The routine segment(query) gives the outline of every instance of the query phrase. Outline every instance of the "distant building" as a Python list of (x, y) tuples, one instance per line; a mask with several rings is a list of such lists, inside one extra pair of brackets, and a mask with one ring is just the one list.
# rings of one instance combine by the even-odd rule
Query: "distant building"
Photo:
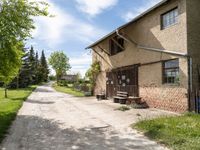
[(77, 75), (63, 75), (61, 78), (61, 80), (69, 81), (73, 82), (77, 81), (78, 77)]

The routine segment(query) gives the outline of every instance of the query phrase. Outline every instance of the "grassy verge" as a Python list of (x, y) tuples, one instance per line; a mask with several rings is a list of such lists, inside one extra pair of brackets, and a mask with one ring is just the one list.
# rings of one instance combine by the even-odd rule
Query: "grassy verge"
[(12, 122), (15, 118), (18, 111), (22, 105), (23, 101), (26, 100), (26, 99), (36, 87), (37, 86), (30, 86), (32, 87), (22, 89), (12, 90), (8, 90), (8, 98), (4, 98), (4, 91), (1, 87), (0, 90), (0, 143), (1, 143), (10, 126)]
[(74, 88), (69, 87), (59, 86), (55, 84), (53, 84), (53, 87), (56, 91), (65, 93), (78, 97), (84, 97), (85, 96), (83, 92), (72, 89)]
[(147, 136), (159, 142), (160, 143), (164, 144), (171, 149), (178, 150), (199, 150), (200, 148), (200, 116), (196, 114), (187, 114), (183, 116), (174, 117), (170, 117), (160, 118), (152, 120), (146, 121), (142, 121), (132, 126), (135, 128), (143, 132)]

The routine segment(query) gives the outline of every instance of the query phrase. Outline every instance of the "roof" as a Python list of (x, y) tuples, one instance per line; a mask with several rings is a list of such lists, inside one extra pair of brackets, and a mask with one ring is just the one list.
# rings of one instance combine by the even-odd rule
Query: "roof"
[(105, 36), (100, 39), (87, 47), (85, 48), (87, 49), (91, 48), (96, 45), (98, 44), (107, 38), (115, 33), (117, 29), (118, 30), (123, 29), (125, 27), (135, 22), (143, 17), (157, 8), (161, 6), (170, 0), (162, 0), (162, 1), (150, 8), (138, 16), (134, 18), (134, 19), (127, 23), (119, 27)]

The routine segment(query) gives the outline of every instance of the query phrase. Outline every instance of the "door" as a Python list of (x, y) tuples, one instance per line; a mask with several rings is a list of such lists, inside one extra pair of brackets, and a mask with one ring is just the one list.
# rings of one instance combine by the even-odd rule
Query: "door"
[(108, 72), (107, 75), (106, 89), (106, 93), (108, 97), (112, 97), (116, 95), (117, 91), (121, 91), (128, 92), (129, 96), (139, 96), (138, 79), (138, 67), (137, 65), (133, 65), (135, 66), (121, 68), (116, 70), (111, 71), (113, 72)]

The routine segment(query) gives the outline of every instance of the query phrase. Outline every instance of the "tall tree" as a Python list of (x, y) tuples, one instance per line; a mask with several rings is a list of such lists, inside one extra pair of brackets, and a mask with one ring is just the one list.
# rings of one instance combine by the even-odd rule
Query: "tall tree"
[(30, 84), (34, 84), (36, 79), (35, 75), (36, 77), (36, 70), (35, 66), (36, 62), (34, 49), (33, 46), (31, 46), (28, 57), (29, 62), (29, 66), (30, 72), (29, 71)]
[[(23, 41), (30, 37), (31, 37), (31, 31), (35, 28), (34, 25), (33, 17), (36, 16), (47, 16), (48, 14), (47, 12), (48, 4), (44, 2), (40, 2), (25, 0), (1, 0), (0, 5), (0, 61), (0, 80), (4, 82), (6, 86), (17, 74), (21, 65), (21, 59), (22, 53)], [(5, 90), (5, 96), (7, 96), (7, 90)], [(44, 7), (39, 7), (42, 5)]]
[(0, 81), (2, 81), (4, 82), (5, 92), (5, 96), (7, 99), (7, 86), (17, 75), (19, 71), (19, 69), (21, 65), (21, 60), (23, 44), (20, 42), (18, 42), (13, 44), (9, 43), (5, 43), (5, 45), (4, 50), (0, 49)]
[(59, 79), (61, 77), (63, 73), (67, 73), (65, 72), (67, 71), (71, 68), (69, 62), (69, 58), (64, 53), (60, 51), (57, 51), (51, 54), (49, 59), (49, 63), (55, 71), (56, 73), (57, 84)]
[(36, 84), (40, 83), (39, 79), (40, 73), (40, 67), (39, 69), (40, 65), (39, 59), (38, 55), (38, 52), (36, 52), (35, 57), (35, 84)]
[(48, 66), (44, 52), (43, 50), (41, 56), (40, 60), (41, 70), (42, 76), (42, 80), (43, 82), (47, 82), (48, 78), (49, 71)]

